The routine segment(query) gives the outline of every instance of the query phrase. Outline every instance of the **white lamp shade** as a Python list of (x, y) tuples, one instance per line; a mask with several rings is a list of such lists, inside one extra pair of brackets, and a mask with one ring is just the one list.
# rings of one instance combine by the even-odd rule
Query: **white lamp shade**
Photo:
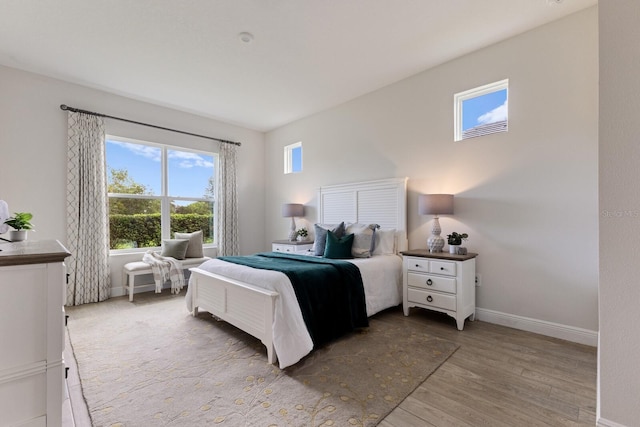
[(283, 204), (282, 209), (282, 216), (285, 217), (303, 217), (304, 215), (304, 205), (300, 204)]
[(449, 194), (425, 194), (419, 196), (418, 203), (418, 210), (420, 215), (430, 215), (453, 214), (453, 195)]

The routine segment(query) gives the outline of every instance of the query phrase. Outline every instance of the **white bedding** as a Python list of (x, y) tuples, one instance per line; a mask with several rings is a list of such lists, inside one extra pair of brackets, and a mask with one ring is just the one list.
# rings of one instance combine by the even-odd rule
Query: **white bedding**
[[(276, 271), (257, 269), (216, 259), (212, 259), (202, 264), (199, 268), (256, 286), (278, 292), (280, 296), (276, 299), (275, 316), (273, 326), (274, 346), (281, 369), (296, 363), (313, 349), (313, 344), (305, 324), (292, 286), (288, 278), (285, 274)], [(402, 302), (402, 259), (396, 255), (377, 255), (370, 258), (353, 259), (347, 260), (358, 266), (361, 274), (365, 293), (367, 316), (371, 316), (376, 313), (387, 308), (395, 306)], [(188, 286), (186, 297), (187, 310), (193, 311), (191, 293), (192, 287)]]

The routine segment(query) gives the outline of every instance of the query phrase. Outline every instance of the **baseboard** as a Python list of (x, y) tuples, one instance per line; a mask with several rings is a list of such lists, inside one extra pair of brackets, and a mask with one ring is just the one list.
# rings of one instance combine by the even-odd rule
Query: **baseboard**
[(601, 427), (628, 427), (626, 426), (606, 419), (600, 418), (599, 418), (596, 423), (596, 426)]
[[(123, 286), (111, 287), (110, 298), (128, 295), (128, 288), (122, 287)], [(134, 289), (134, 294), (142, 292), (148, 292), (155, 291), (155, 284), (146, 284), (142, 285), (136, 285)], [(162, 289), (170, 288), (170, 285), (164, 285)]]
[(598, 332), (575, 327), (509, 314), (481, 308), (476, 308), (476, 317), (478, 320), (496, 324), (530, 332), (536, 333), (578, 343), (596, 347), (598, 340)]

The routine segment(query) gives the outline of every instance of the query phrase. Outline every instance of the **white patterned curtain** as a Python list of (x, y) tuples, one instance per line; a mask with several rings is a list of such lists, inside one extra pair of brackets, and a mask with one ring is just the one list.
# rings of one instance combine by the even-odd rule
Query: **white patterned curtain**
[(106, 181), (105, 152), (104, 145), (105, 133), (104, 118), (82, 113), (68, 112), (67, 206), (67, 246), (72, 255), (66, 260), (68, 279), (66, 305), (78, 305), (86, 303), (104, 301), (109, 297), (110, 284), (108, 258), (109, 245), (108, 204)]
[(238, 228), (238, 211), (237, 188), (236, 174), (237, 164), (237, 149), (236, 145), (227, 143), (220, 143), (219, 166), (220, 167), (216, 203), (216, 231), (215, 238), (217, 243), (219, 256), (230, 256), (239, 254)]

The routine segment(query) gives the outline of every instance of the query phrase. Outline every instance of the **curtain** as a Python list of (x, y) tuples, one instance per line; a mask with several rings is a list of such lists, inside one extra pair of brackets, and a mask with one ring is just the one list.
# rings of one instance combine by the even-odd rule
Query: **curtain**
[(238, 211), (237, 188), (236, 174), (237, 166), (237, 147), (233, 144), (221, 143), (219, 155), (219, 175), (216, 204), (216, 231), (215, 238), (217, 243), (219, 256), (230, 256), (239, 254), (238, 229)]
[(67, 247), (72, 255), (66, 260), (68, 278), (66, 305), (78, 305), (86, 303), (104, 301), (109, 297), (110, 283), (108, 259), (109, 246), (108, 205), (106, 182), (105, 151), (104, 147), (105, 129), (103, 118), (82, 113), (68, 112), (67, 196)]

